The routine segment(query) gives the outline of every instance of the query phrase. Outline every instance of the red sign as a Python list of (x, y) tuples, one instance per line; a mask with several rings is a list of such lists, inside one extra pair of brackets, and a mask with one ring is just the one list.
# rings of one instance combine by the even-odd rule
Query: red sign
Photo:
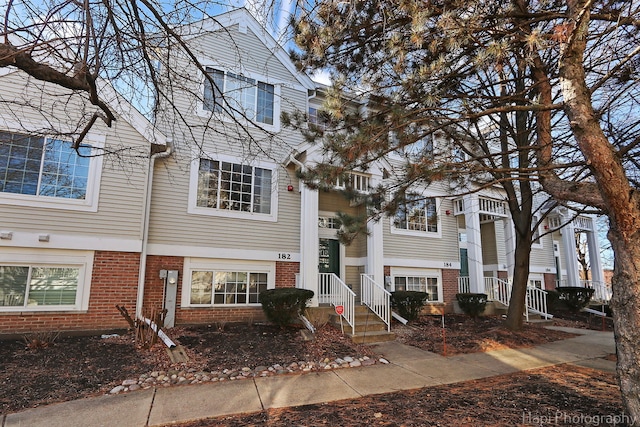
[(336, 307), (335, 305), (335, 310), (336, 314), (341, 315), (344, 313), (344, 306), (342, 305), (337, 305)]

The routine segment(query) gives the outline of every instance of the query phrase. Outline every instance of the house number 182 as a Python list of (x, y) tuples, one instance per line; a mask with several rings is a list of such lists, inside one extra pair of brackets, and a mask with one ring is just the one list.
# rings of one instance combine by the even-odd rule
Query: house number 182
[(279, 253), (278, 255), (278, 259), (284, 260), (288, 260), (291, 259), (291, 254), (289, 253)]

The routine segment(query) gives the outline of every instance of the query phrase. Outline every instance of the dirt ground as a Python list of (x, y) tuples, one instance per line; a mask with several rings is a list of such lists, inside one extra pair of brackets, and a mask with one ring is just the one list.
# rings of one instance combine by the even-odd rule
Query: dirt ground
[[(150, 350), (137, 348), (131, 335), (107, 338), (95, 337), (59, 337), (51, 345), (29, 348), (24, 341), (0, 341), (0, 414), (53, 403), (107, 393), (124, 380), (154, 371), (171, 369), (218, 370), (306, 361), (316, 362), (325, 358), (375, 356), (371, 347), (354, 344), (333, 327), (325, 326), (319, 331), (315, 340), (305, 342), (298, 328), (283, 329), (263, 324), (228, 324), (221, 327), (174, 328), (168, 331), (172, 339), (185, 347), (191, 361), (180, 364), (172, 364), (163, 346), (158, 344)], [(573, 413), (595, 414), (595, 408), (602, 413), (622, 412), (619, 392), (613, 375), (572, 367), (562, 366), (486, 380), (368, 398), (357, 401), (283, 410), (213, 421), (198, 425), (385, 425), (512, 425), (521, 411), (529, 410), (533, 421), (551, 412), (566, 411)], [(516, 335), (501, 328), (502, 319), (494, 317), (475, 320), (462, 316), (450, 315), (445, 317), (446, 354), (529, 346), (570, 336), (530, 325)], [(399, 341), (444, 355), (442, 320), (440, 316), (426, 316), (410, 326), (393, 325)], [(559, 325), (601, 328), (586, 318), (556, 321)], [(415, 403), (406, 406), (407, 398)], [(534, 422), (522, 425), (542, 425)]]

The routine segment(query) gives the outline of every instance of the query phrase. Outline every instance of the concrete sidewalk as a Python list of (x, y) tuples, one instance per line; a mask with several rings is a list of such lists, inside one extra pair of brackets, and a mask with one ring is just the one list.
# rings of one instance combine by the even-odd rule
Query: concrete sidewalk
[(2, 416), (1, 427), (68, 427), (129, 426), (136, 427), (157, 426), (233, 414), (257, 412), (265, 409), (328, 402), (370, 395), (458, 382), (558, 364), (569, 363), (615, 372), (615, 363), (602, 358), (615, 352), (613, 333), (570, 329), (581, 336), (529, 348), (504, 350), (444, 357), (395, 342), (374, 345), (375, 351), (389, 360), (390, 364), (303, 374), (262, 377), (246, 380), (152, 389), (113, 396), (104, 396), (61, 403)]

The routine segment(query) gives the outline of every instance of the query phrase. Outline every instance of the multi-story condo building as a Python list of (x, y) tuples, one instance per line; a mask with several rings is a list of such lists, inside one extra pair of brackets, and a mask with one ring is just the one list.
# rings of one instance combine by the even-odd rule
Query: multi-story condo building
[[(166, 107), (152, 124), (106, 86), (104, 92), (112, 94), (111, 106), (119, 116), (111, 129), (97, 122), (79, 150), (88, 153), (114, 152), (126, 147), (144, 154), (120, 164), (113, 156), (83, 156), (75, 152), (64, 138), (47, 136), (46, 122), (69, 127), (72, 135), (74, 119), (87, 111), (82, 103), (59, 105), (57, 96), (65, 92), (52, 85), (31, 81), (16, 69), (0, 69), (1, 101), (39, 98), (38, 108), (19, 102), (0, 112), (0, 334), (16, 334), (41, 330), (86, 331), (127, 327), (114, 305), (122, 305), (141, 314), (144, 308), (165, 307), (167, 326), (263, 318), (258, 296), (264, 289), (299, 286), (316, 292), (311, 305), (343, 305), (347, 322), (354, 322), (352, 306), (365, 303), (389, 323), (387, 292), (401, 289), (426, 291), (431, 312), (451, 311), (458, 291), (493, 293), (511, 277), (514, 240), (508, 209), (499, 190), (486, 190), (458, 198), (445, 183), (414, 189), (424, 197), (396, 215), (369, 222), (367, 231), (346, 247), (336, 238), (337, 212), (357, 214), (365, 209), (341, 196), (342, 181), (327, 190), (312, 189), (299, 180), (297, 172), (324, 160), (322, 148), (307, 142), (299, 132), (281, 125), (281, 112), (306, 111), (313, 122), (322, 106), (322, 87), (297, 70), (288, 55), (245, 9), (241, 9), (196, 23), (187, 39), (215, 86), (198, 69), (188, 73), (194, 80), (173, 85), (176, 110)], [(542, 224), (531, 254), (530, 287), (551, 290), (558, 283), (580, 286), (574, 241), (576, 231), (588, 233), (593, 283), (603, 281), (594, 218), (553, 211)], [(350, 185), (363, 193), (388, 177), (395, 161), (392, 155), (364, 172), (352, 171)], [(219, 103), (224, 94), (227, 109)]]

